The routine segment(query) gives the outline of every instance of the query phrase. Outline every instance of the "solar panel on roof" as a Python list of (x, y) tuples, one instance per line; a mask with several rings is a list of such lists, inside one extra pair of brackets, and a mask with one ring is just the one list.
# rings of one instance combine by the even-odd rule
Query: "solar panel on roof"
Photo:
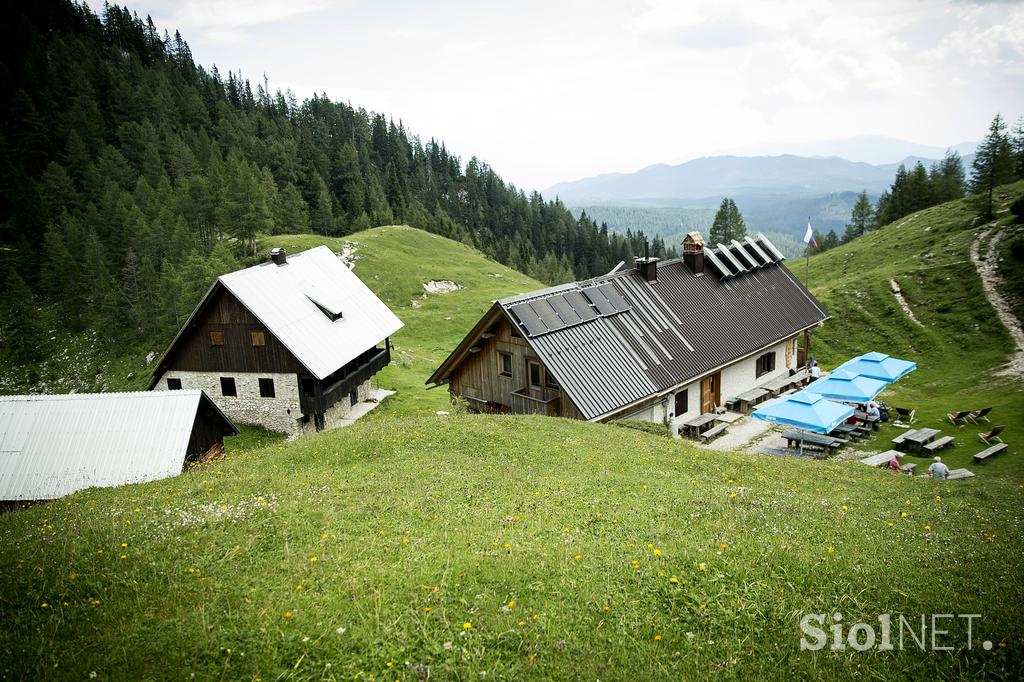
[(719, 273), (720, 277), (724, 278), (733, 277), (733, 272), (716, 256), (714, 250), (706, 248), (704, 251), (704, 255), (705, 261), (711, 264)]
[(760, 259), (761, 263), (766, 265), (773, 262), (771, 257), (763, 250), (758, 245), (749, 235), (744, 237), (744, 244), (747, 248), (747, 250), (753, 253), (756, 257)]
[(568, 291), (563, 294), (563, 297), (580, 317), (584, 321), (595, 319), (598, 315), (591, 306), (589, 301), (578, 291)]
[(741, 263), (749, 269), (755, 269), (761, 265), (760, 261), (744, 249), (742, 244), (738, 240), (732, 239), (731, 244), (730, 253), (739, 259)]
[(775, 246), (770, 240), (761, 233), (758, 233), (757, 238), (760, 243), (767, 251), (771, 255), (774, 262), (778, 262), (785, 259), (785, 257)]
[(541, 299), (530, 302), (530, 305), (540, 318), (546, 327), (550, 330), (557, 330), (565, 327), (565, 323), (558, 316), (547, 300)]
[(592, 302), (597, 309), (598, 313), (603, 316), (612, 314), (617, 312), (615, 308), (597, 286), (592, 286), (582, 290), (583, 295)]
[(558, 315), (566, 326), (572, 326), (581, 323), (582, 319), (573, 309), (570, 304), (563, 295), (556, 295), (547, 299), (548, 302)]
[(730, 252), (728, 247), (720, 243), (718, 245), (718, 255), (728, 262), (733, 271), (740, 274), (746, 271), (747, 268), (742, 265), (734, 255)]
[(510, 309), (522, 323), (525, 327), (529, 336), (534, 336), (545, 333), (548, 329), (533, 310), (528, 303), (523, 303), (510, 307)]
[(611, 304), (615, 307), (616, 311), (621, 312), (628, 311), (630, 307), (613, 284), (609, 283), (598, 285), (598, 288), (607, 298)]

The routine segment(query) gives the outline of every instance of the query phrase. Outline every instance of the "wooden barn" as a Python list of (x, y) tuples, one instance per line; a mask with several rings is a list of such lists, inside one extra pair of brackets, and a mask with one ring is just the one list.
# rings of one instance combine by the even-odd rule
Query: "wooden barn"
[(268, 262), (218, 277), (156, 366), (150, 390), (204, 389), (223, 411), (239, 422), (261, 425), (275, 431), (291, 434), (327, 429), (349, 416), (352, 408), (370, 396), (370, 378), (390, 362), (390, 336), (404, 325), (372, 292), (328, 247), (322, 246), (292, 255), (275, 248)]
[(0, 396), (0, 502), (55, 499), (89, 487), (109, 487), (175, 476), (181, 472), (186, 462), (223, 449), (223, 438), (238, 432), (229, 418), (200, 390), (169, 392), (141, 392), (88, 394)]
[(480, 411), (542, 414), (594, 421), (628, 418), (659, 422), (688, 419), (712, 411), (726, 403), (738, 404), (758, 387), (783, 378), (804, 363), (812, 328), (828, 318), (828, 312), (784, 266), (782, 254), (763, 234), (708, 249), (699, 233), (688, 234), (684, 242), (682, 259), (637, 258), (633, 268), (623, 268), (594, 279), (557, 286), (497, 301), (426, 383), (449, 386), (450, 393)]

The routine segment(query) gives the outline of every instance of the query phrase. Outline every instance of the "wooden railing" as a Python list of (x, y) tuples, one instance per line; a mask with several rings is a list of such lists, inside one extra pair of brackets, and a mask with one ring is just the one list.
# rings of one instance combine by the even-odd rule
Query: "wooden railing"
[(542, 390), (539, 397), (531, 396), (528, 387), (511, 392), (511, 409), (514, 414), (535, 414), (547, 416), (557, 416), (559, 412), (560, 391), (548, 388)]

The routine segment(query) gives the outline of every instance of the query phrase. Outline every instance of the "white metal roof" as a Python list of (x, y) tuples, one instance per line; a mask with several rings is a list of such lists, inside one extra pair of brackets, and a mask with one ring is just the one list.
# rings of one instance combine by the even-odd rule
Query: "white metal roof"
[(88, 487), (108, 487), (175, 476), (182, 471), (191, 431), (204, 394), (198, 390), (121, 393), (0, 396), (0, 500), (31, 500), (54, 499)]
[[(286, 264), (278, 265), (271, 261), (221, 276), (219, 281), (273, 333), (310, 372), (323, 379), (401, 328), (403, 324), (387, 306), (325, 245), (295, 254), (288, 254)], [(337, 318), (333, 321), (325, 309)]]

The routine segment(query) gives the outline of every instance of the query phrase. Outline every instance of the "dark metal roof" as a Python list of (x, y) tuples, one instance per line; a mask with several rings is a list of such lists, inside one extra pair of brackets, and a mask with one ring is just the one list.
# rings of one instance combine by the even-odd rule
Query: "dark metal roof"
[[(761, 234), (755, 240), (733, 243), (748, 262), (758, 264), (736, 272), (722, 262), (738, 260), (724, 244), (717, 251), (705, 249), (705, 258), (716, 266), (695, 275), (681, 259), (658, 263), (657, 281), (649, 282), (636, 269), (625, 269), (592, 280), (549, 288), (498, 301), (497, 306), (503, 309), (587, 420), (602, 417), (764, 348), (828, 318), (828, 313), (781, 263), (781, 254)], [(454, 354), (431, 378), (432, 383), (446, 380), (457, 365)]]

